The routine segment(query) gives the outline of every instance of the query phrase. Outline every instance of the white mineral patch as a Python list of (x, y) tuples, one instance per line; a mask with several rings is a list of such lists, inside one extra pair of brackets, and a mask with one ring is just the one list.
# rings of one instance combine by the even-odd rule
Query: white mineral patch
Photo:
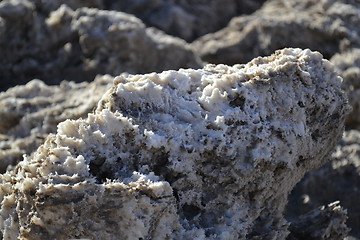
[[(84, 119), (66, 121), (58, 125), (58, 134), (50, 136), (31, 158), (27, 158), (13, 170), (1, 176), (2, 200), (0, 224), (5, 239), (25, 238), (30, 239), (69, 239), (73, 238), (112, 239), (243, 239), (256, 238), (285, 239), (288, 233), (287, 224), (282, 214), (289, 193), (305, 172), (323, 164), (342, 135), (344, 118), (349, 109), (346, 98), (340, 87), (341, 81), (329, 63), (318, 53), (297, 49), (284, 49), (268, 57), (257, 58), (245, 65), (209, 65), (199, 70), (187, 69), (115, 78), (114, 85), (102, 98), (95, 112)], [(16, 181), (26, 183), (26, 188), (11, 183), (16, 175)]]

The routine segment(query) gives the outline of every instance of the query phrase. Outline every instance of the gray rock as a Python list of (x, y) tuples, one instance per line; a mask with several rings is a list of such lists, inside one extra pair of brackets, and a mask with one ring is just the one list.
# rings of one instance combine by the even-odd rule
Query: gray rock
[(327, 205), (311, 211), (310, 212), (299, 217), (296, 221), (292, 222), (289, 228), (290, 234), (287, 239), (290, 240), (301, 240), (305, 239), (310, 240), (338, 240), (345, 239), (350, 229), (346, 225), (345, 223), (347, 219), (347, 211), (340, 206), (338, 201)]
[(22, 159), (23, 154), (31, 155), (44, 141), (48, 134), (56, 132), (57, 124), (67, 119), (76, 119), (85, 116), (95, 108), (102, 95), (112, 84), (113, 77), (107, 76), (98, 76), (93, 82), (89, 83), (85, 82), (76, 84), (72, 82), (63, 81), (59, 86), (49, 86), (38, 80), (34, 80), (23, 86), (19, 86), (9, 89), (5, 92), (0, 93), (0, 172), (4, 173), (7, 167), (14, 166)]
[[(346, 208), (349, 218), (347, 222), (348, 226), (352, 229), (350, 234), (360, 240), (360, 207), (358, 203), (360, 198), (360, 132), (356, 130), (352, 130), (346, 132), (332, 156), (332, 161), (321, 168), (317, 170), (307, 173), (304, 178), (295, 188), (290, 197), (287, 215), (289, 219), (293, 219), (300, 215), (305, 213), (310, 209), (316, 208), (319, 206), (328, 204), (334, 201), (340, 201), (341, 205)], [(299, 201), (301, 196), (303, 196), (303, 201)]]
[(230, 19), (235, 16), (251, 13), (260, 8), (265, 0), (206, 0), (170, 0), (125, 0), (121, 1), (105, 1), (106, 8), (118, 10), (133, 14), (141, 19), (148, 25), (156, 27), (171, 35), (177, 36), (188, 41), (191, 41), (205, 34), (216, 31), (226, 26)]
[(340, 50), (344, 50), (352, 46), (360, 46), (360, 2), (353, 0), (339, 0), (341, 1), (327, 0), (322, 1), (314, 0), (270, 0), (264, 4), (261, 9), (249, 16), (242, 16), (233, 18), (227, 27), (217, 32), (206, 35), (193, 42), (193, 46), (204, 61), (212, 63), (222, 63), (229, 64), (244, 63), (257, 56), (267, 55), (278, 49), (286, 47), (293, 47), (308, 48), (319, 51), (328, 59)]
[(349, 110), (346, 97), (341, 89), (341, 82), (330, 63), (322, 58), (321, 54), (299, 49), (285, 49), (265, 58), (258, 57), (245, 65), (210, 65), (198, 70), (189, 69), (155, 74), (121, 76), (114, 79), (114, 86), (103, 95), (95, 112), (84, 119), (64, 121), (58, 125), (57, 134), (49, 136), (41, 147), (30, 157), (26, 157), (12, 170), (0, 176), (1, 195), (0, 227), (5, 239), (25, 238), (30, 239), (64, 239), (79, 238), (104, 239), (213, 239), (285, 239), (288, 234), (288, 224), (282, 215), (289, 193), (306, 171), (319, 167), (328, 160), (330, 153), (342, 135), (345, 115)]
[(343, 88), (347, 91), (349, 99), (349, 103), (351, 104), (353, 110), (348, 116), (346, 124), (348, 128), (355, 128), (360, 130), (360, 48), (354, 48), (342, 53), (335, 54), (330, 61), (335, 64), (336, 69), (343, 78), (344, 80), (343, 84)]
[(156, 30), (147, 28), (140, 20), (133, 16), (125, 13), (87, 8), (80, 8), (73, 10), (64, 4), (55, 11), (47, 12), (56, 6), (49, 7), (43, 6), (44, 12), (37, 8), (36, 2), (14, 0), (0, 1), (0, 31), (1, 35), (0, 44), (0, 74), (2, 82), (0, 90), (4, 90), (11, 86), (25, 83), (35, 78), (41, 79), (49, 84), (57, 84), (64, 79), (78, 82), (87, 81), (92, 81), (97, 74), (105, 74), (118, 75), (124, 72), (141, 73), (188, 67), (196, 68), (201, 66), (201, 62), (194, 54), (186, 42), (177, 38), (168, 36)]

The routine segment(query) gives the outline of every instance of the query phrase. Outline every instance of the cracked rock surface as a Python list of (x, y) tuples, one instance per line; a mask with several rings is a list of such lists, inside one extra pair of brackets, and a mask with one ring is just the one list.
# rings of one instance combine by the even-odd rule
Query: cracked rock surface
[(321, 54), (299, 49), (285, 49), (267, 57), (257, 58), (245, 65), (208, 65), (198, 70), (191, 69), (141, 75), (120, 76), (115, 78), (113, 87), (107, 91), (99, 102), (96, 111), (85, 119), (67, 120), (58, 125), (57, 133), (48, 137), (45, 142), (32, 156), (28, 156), (14, 168), (1, 176), (1, 197), (0, 226), (5, 239), (25, 238), (30, 239), (68, 239), (75, 238), (110, 239), (172, 239), (285, 239), (288, 234), (288, 224), (282, 215), (289, 192), (308, 170), (316, 168), (325, 163), (342, 134), (345, 115), (349, 110), (346, 97), (342, 91), (340, 79), (329, 62), (322, 59)]

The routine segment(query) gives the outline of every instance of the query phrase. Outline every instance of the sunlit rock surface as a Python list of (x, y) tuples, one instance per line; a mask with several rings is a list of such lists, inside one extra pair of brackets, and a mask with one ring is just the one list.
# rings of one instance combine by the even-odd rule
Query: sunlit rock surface
[(271, 239), (284, 239), (288, 235), (287, 224), (282, 215), (288, 194), (304, 173), (325, 163), (331, 151), (342, 135), (344, 119), (349, 107), (340, 86), (341, 82), (330, 63), (322, 58), (321, 54), (299, 49), (284, 49), (269, 57), (255, 59), (245, 65), (209, 65), (199, 70), (191, 69), (115, 78), (114, 85), (102, 98), (95, 112), (84, 119), (66, 121), (58, 125), (57, 134), (49, 136), (45, 142), (31, 157), (27, 157), (12, 170), (1, 176), (1, 212), (0, 225), (5, 239), (25, 238), (30, 239), (64, 239), (79, 238), (102, 239), (162, 239), (253, 239), (267, 237)]
[(86, 117), (88, 113), (94, 110), (103, 93), (112, 85), (113, 77), (106, 75), (104, 76), (99, 76), (91, 83), (84, 82), (78, 83), (63, 81), (59, 86), (49, 86), (39, 80), (34, 80), (23, 86), (19, 86), (9, 89), (5, 92), (0, 93), (0, 172), (4, 173), (6, 169), (9, 165), (14, 166), (21, 160), (23, 154), (31, 155), (44, 141), (48, 134), (56, 132), (57, 124), (67, 119), (77, 119), (81, 117)]

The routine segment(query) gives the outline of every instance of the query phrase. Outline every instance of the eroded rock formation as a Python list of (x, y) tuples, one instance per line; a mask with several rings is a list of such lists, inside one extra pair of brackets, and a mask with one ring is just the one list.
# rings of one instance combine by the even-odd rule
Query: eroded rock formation
[(217, 32), (206, 35), (195, 41), (193, 45), (201, 57), (207, 62), (231, 64), (244, 63), (255, 57), (267, 55), (278, 49), (286, 47), (293, 47), (308, 48), (319, 51), (328, 59), (336, 53), (342, 51), (351, 47), (360, 46), (360, 27), (360, 2), (353, 0), (342, 0), (338, 1), (328, 0), (321, 1), (315, 0), (268, 0), (260, 10), (251, 15), (236, 17), (231, 20), (227, 27)]
[(113, 78), (109, 76), (98, 76), (93, 82), (89, 83), (85, 82), (76, 84), (72, 82), (63, 81), (59, 86), (49, 86), (38, 80), (34, 80), (23, 86), (19, 86), (12, 88), (5, 92), (0, 93), (0, 172), (4, 173), (6, 169), (10, 165), (14, 166), (21, 160), (23, 154), (31, 155), (44, 141), (48, 134), (56, 132), (57, 124), (67, 119), (77, 119), (81, 117), (86, 117), (88, 113), (94, 110), (103, 93), (112, 85)]
[(287, 223), (282, 216), (289, 192), (308, 170), (318, 167), (325, 163), (342, 134), (345, 115), (349, 109), (345, 96), (341, 89), (341, 82), (330, 63), (322, 58), (321, 54), (299, 49), (286, 49), (268, 57), (255, 59), (245, 65), (210, 65), (198, 70), (191, 69), (141, 75), (122, 76), (115, 78), (114, 85), (102, 98), (95, 112), (84, 119), (65, 121), (58, 125), (57, 135), (49, 135), (44, 144), (31, 157), (27, 157), (12, 170), (1, 176), (1, 196), (0, 226), (5, 239), (20, 237), (31, 239), (67, 239), (71, 238), (116, 239), (120, 236), (124, 239), (255, 239), (259, 238), (284, 239), (288, 234)]
[[(187, 67), (196, 68), (201, 66), (201, 62), (184, 40), (169, 36), (158, 30), (150, 28), (146, 28), (140, 19), (126, 13), (81, 7), (74, 10), (65, 4), (56, 9), (61, 1), (56, 1), (42, 5), (37, 1), (4, 0), (0, 2), (0, 32), (1, 36), (0, 43), (0, 76), (2, 81), (0, 90), (4, 90), (11, 86), (25, 83), (35, 78), (41, 79), (49, 84), (58, 84), (64, 79), (78, 82), (87, 81), (92, 81), (97, 74), (105, 74), (118, 75), (123, 72), (142, 73)], [(74, 8), (79, 7), (79, 3), (76, 1), (69, 5)], [(92, 7), (96, 3), (88, 2), (85, 6)]]

